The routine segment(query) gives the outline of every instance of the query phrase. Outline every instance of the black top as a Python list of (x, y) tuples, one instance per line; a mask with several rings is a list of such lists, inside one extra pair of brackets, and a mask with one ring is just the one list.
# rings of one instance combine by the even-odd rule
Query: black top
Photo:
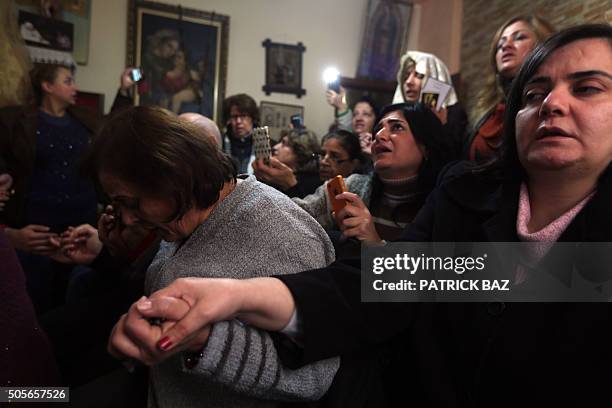
[(297, 184), (284, 192), (288, 196), (291, 198), (303, 198), (310, 194), (314, 193), (318, 187), (322, 185), (323, 182), (320, 178), (318, 172), (297, 172), (295, 175), (297, 180)]
[[(490, 303), (453, 304), (361, 303), (359, 259), (334, 263), (328, 268), (279, 277), (289, 288), (294, 296), (303, 326), (303, 350), (297, 352), (284, 342), (279, 342), (280, 354), (286, 364), (297, 365), (340, 354), (344, 364), (384, 370), (384, 399), (388, 406), (406, 405), (452, 407), (528, 406), (534, 403), (580, 406), (610, 405), (612, 398), (607, 390), (612, 381), (612, 308), (606, 303), (581, 304), (577, 303), (556, 304)], [(402, 241), (517, 241), (516, 222), (520, 181), (504, 182), (491, 173), (475, 173), (471, 164), (459, 163), (448, 171), (415, 220), (404, 232)], [(558, 241), (612, 241), (612, 213), (609, 208), (612, 197), (612, 170), (601, 176), (597, 193), (575, 218)], [(336, 385), (352, 387), (352, 391), (341, 390), (339, 394), (348, 397), (379, 389), (372, 376), (360, 375), (356, 382), (344, 381), (342, 368)], [(357, 359), (369, 363), (355, 365)], [(350, 403), (367, 404), (354, 399)], [(379, 406), (383, 397), (377, 394)]]

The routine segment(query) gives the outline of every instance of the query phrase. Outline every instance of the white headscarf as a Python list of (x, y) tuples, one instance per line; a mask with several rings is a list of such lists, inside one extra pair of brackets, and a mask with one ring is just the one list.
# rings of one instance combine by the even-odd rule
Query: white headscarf
[[(446, 83), (452, 86), (451, 76), (447, 67), (439, 58), (432, 54), (418, 51), (408, 51), (401, 57), (400, 64), (400, 68), (397, 75), (398, 85), (394, 94), (393, 103), (400, 103), (405, 102), (404, 96), (402, 90), (403, 86), (402, 79), (402, 74), (405, 68), (406, 63), (411, 59), (415, 62), (415, 71), (424, 75)], [(446, 99), (443, 104), (443, 108), (456, 104), (458, 100), (453, 86), (450, 91)]]

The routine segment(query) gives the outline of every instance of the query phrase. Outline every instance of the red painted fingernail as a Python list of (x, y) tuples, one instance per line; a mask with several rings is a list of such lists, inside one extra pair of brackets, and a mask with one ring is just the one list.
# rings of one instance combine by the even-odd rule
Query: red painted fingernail
[(169, 337), (164, 337), (158, 342), (157, 346), (163, 351), (165, 351), (170, 348), (173, 344)]

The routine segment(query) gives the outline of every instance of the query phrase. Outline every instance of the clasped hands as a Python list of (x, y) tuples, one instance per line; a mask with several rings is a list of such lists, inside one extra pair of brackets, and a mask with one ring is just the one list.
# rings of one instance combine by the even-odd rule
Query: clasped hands
[(98, 255), (101, 251), (104, 245), (112, 256), (126, 258), (152, 231), (138, 225), (127, 226), (120, 221), (115, 214), (113, 207), (108, 205), (98, 221), (98, 230), (86, 223), (75, 228), (71, 227), (61, 235), (59, 245), (65, 258), (65, 261), (83, 264), (91, 263)]
[(232, 296), (235, 279), (180, 278), (167, 287), (156, 292), (149, 297), (143, 297), (132, 305), (127, 313), (123, 315), (113, 329), (108, 344), (109, 353), (119, 359), (128, 362), (128, 368), (134, 360), (146, 365), (154, 365), (179, 352), (185, 351), (194, 352), (201, 351), (206, 344), (211, 330), (210, 324), (216, 321), (232, 319), (240, 309), (240, 303), (237, 296)]

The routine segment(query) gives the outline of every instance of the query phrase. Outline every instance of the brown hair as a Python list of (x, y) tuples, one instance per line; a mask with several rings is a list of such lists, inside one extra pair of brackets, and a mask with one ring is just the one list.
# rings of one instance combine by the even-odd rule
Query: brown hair
[(318, 139), (315, 133), (305, 128), (299, 129), (289, 129), (281, 131), (281, 143), (286, 137), (287, 145), (291, 147), (298, 160), (296, 172), (318, 171), (317, 166), (316, 155), (321, 151)]
[(486, 75), (484, 85), (477, 97), (478, 100), (473, 113), (473, 119), (478, 121), (482, 117), (496, 105), (505, 99), (505, 92), (497, 71), (496, 57), (497, 51), (497, 46), (504, 30), (510, 25), (519, 21), (526, 23), (536, 36), (537, 40), (537, 45), (552, 35), (555, 31), (554, 27), (544, 19), (536, 15), (519, 15), (509, 19), (502, 24), (495, 34), (489, 48), (489, 69)]
[[(400, 68), (401, 70), (399, 75), (400, 79), (399, 85), (403, 89), (403, 85), (409, 75), (410, 71), (416, 68), (416, 62), (413, 58), (409, 57), (408, 56)], [(402, 91), (402, 96), (403, 94), (403, 90)]]
[(59, 69), (64, 68), (70, 70), (73, 75), (75, 71), (74, 66), (63, 64), (57, 64), (37, 63), (30, 72), (30, 77), (36, 103), (39, 107), (42, 103), (44, 92), (42, 88), (42, 83), (45, 82), (54, 83), (57, 77)]
[(223, 103), (223, 119), (225, 124), (229, 121), (230, 117), (230, 113), (232, 106), (235, 106), (239, 112), (250, 116), (253, 122), (253, 126), (255, 127), (259, 126), (260, 120), (260, 113), (256, 103), (254, 99), (250, 96), (246, 94), (236, 94), (238, 95), (233, 95), (225, 99)]
[(508, 99), (505, 112), (504, 125), (503, 164), (507, 176), (523, 181), (527, 176), (519, 159), (516, 138), (516, 116), (519, 110), (524, 107), (523, 92), (528, 83), (537, 73), (539, 68), (544, 65), (555, 51), (577, 41), (589, 39), (599, 39), (607, 41), (612, 49), (612, 26), (605, 24), (589, 24), (571, 27), (563, 30), (550, 37), (535, 49), (525, 61), (513, 83), (508, 95)]
[(217, 202), (225, 182), (236, 180), (237, 169), (229, 157), (218, 149), (209, 136), (199, 127), (179, 119), (176, 115), (157, 107), (138, 106), (128, 108), (111, 117), (99, 130), (83, 160), (83, 171), (99, 183), (99, 174), (104, 173), (110, 174), (136, 189), (139, 193), (153, 197), (173, 198), (176, 206), (176, 212), (172, 218), (181, 217), (194, 205), (201, 209), (207, 208)]

